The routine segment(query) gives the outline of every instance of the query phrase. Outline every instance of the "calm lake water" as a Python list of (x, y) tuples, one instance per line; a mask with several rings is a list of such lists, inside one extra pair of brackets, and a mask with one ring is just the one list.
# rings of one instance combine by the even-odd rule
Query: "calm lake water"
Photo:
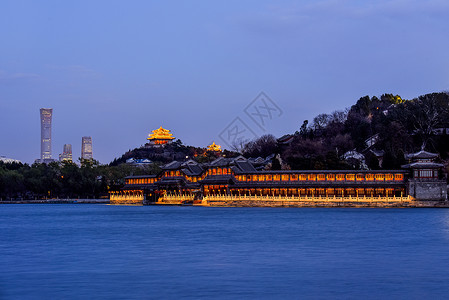
[(449, 297), (449, 209), (443, 209), (258, 208), (216, 208), (149, 206), (65, 205), (0, 205), (0, 299), (31, 299), (92, 298), (115, 299), (131, 298), (178, 299), (217, 298), (230, 299), (253, 298), (299, 299), (308, 298), (380, 299), (385, 298), (445, 299)]

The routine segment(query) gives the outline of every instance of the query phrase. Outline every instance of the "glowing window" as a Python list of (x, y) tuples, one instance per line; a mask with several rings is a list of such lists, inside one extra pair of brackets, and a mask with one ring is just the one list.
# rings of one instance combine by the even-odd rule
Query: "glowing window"
[(384, 178), (384, 174), (376, 174), (375, 176), (375, 180), (378, 181), (383, 181), (385, 177)]
[(403, 179), (403, 174), (395, 174), (395, 180), (398, 181), (402, 181)]

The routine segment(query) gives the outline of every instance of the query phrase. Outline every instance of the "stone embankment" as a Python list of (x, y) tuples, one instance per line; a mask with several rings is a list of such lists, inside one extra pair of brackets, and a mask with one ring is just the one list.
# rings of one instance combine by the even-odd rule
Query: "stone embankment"
[(13, 199), (15, 200), (0, 200), (0, 204), (109, 204), (111, 200), (107, 199), (50, 199), (28, 200), (20, 199), (22, 200)]
[(407, 197), (271, 197), (245, 196), (241, 197), (237, 196), (211, 196), (203, 198), (201, 206), (224, 207), (377, 207), (381, 208), (396, 207), (449, 207), (449, 201), (421, 201), (409, 196)]

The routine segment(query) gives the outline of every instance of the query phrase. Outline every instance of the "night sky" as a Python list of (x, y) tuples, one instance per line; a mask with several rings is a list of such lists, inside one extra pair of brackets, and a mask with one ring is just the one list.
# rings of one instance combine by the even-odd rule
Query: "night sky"
[[(53, 158), (57, 158), (65, 143), (72, 143), (74, 159), (80, 156), (82, 136), (92, 136), (94, 157), (102, 163), (108, 163), (128, 150), (144, 144), (149, 133), (160, 126), (168, 129), (185, 144), (204, 147), (213, 141), (224, 145), (221, 133), (238, 118), (254, 136), (271, 133), (278, 137), (298, 130), (305, 119), (312, 120), (317, 114), (341, 110), (353, 104), (363, 95), (378, 96), (384, 93), (398, 94), (407, 100), (426, 93), (449, 90), (449, 1), (213, 1), (40, 1), (2, 0), (0, 4), (0, 155), (30, 163), (40, 156), (40, 131), (39, 108), (53, 108)], [(262, 127), (244, 111), (261, 92), (265, 93), (278, 108)]]

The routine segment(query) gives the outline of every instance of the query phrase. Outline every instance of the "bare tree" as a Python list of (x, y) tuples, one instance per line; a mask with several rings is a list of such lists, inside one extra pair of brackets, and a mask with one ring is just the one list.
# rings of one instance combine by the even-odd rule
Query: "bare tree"
[(268, 134), (262, 136), (247, 143), (246, 144), (243, 149), (243, 152), (245, 155), (257, 157), (258, 156), (265, 157), (276, 152), (277, 150), (277, 140), (274, 135)]
[(343, 123), (346, 121), (349, 110), (349, 108), (344, 109), (346, 110), (340, 111), (334, 111), (330, 116), (330, 123), (334, 122), (339, 123)]
[(442, 125), (447, 118), (449, 114), (448, 101), (447, 97), (439, 97), (440, 94), (434, 93), (426, 95), (420, 97), (414, 101), (414, 106), (412, 112), (414, 122), (414, 126), (417, 133), (421, 135), (422, 139), (422, 144), (421, 149), (424, 150), (427, 144), (434, 132), (436, 128)]
[(327, 114), (323, 113), (316, 116), (313, 120), (313, 128), (315, 131), (319, 131), (324, 129), (329, 123), (331, 120), (331, 116)]
[(243, 148), (244, 150), (245, 146), (249, 141), (249, 139), (239, 138), (235, 138), (237, 139), (234, 139), (231, 145), (231, 150), (239, 153), (243, 153)]

